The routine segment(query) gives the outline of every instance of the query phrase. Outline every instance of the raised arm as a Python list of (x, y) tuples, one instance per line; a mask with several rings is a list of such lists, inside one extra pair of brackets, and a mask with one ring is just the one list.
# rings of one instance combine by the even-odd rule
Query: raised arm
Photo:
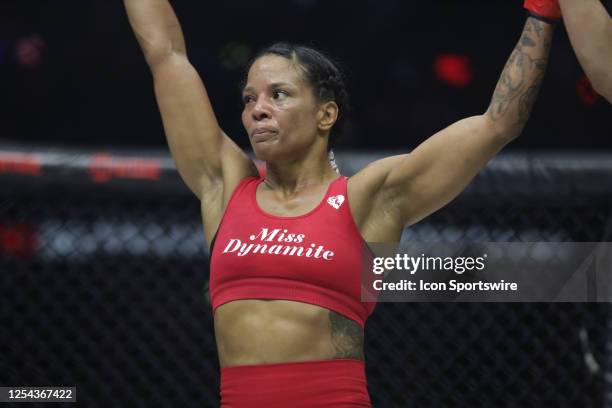
[(612, 103), (612, 19), (602, 4), (599, 0), (559, 0), (563, 16), (564, 23), (573, 47), (579, 61), (590, 80), (595, 90)]
[(197, 72), (188, 60), (181, 27), (171, 6), (167, 0), (123, 0), (130, 23), (153, 75), (156, 98), (160, 110), (169, 147), (180, 174), (187, 185), (198, 197), (210, 205), (206, 207), (219, 213), (236, 183), (247, 175), (256, 173), (253, 164), (246, 154), (220, 129), (204, 86)]
[(520, 134), (527, 121), (541, 85), (547, 63), (554, 26), (529, 16), (521, 36), (502, 73), (489, 106), (484, 114), (464, 119), (433, 135), (409, 154), (386, 158), (367, 167), (355, 176), (361, 187), (353, 189), (357, 197), (354, 214), (357, 221), (363, 225), (376, 224), (373, 220), (382, 212), (389, 219), (402, 226), (414, 223), (442, 207), (459, 194), (488, 161), (508, 143)]
[(542, 83), (548, 62), (549, 53), (555, 25), (541, 21), (531, 16), (527, 20), (520, 38), (502, 73), (495, 90), (490, 104), (483, 118), (488, 123), (485, 127), (492, 125), (495, 130), (493, 133), (501, 137), (500, 149), (507, 143), (520, 135), (530, 115)]

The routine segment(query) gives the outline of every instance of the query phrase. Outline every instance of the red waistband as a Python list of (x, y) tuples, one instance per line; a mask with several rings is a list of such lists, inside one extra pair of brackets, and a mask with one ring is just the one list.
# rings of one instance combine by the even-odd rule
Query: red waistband
[(338, 408), (371, 408), (367, 387), (364, 361), (350, 359), (335, 359), (333, 360), (324, 360), (256, 365), (244, 365), (221, 368), (221, 408), (257, 408), (261, 407), (274, 408), (280, 407), (309, 408), (329, 407)]

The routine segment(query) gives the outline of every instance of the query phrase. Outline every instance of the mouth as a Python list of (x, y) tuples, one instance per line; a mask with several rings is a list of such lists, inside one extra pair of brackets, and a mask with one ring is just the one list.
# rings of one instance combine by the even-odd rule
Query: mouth
[(257, 143), (263, 142), (268, 140), (274, 136), (278, 133), (275, 129), (267, 128), (259, 128), (252, 132), (252, 136), (251, 137), (254, 142)]

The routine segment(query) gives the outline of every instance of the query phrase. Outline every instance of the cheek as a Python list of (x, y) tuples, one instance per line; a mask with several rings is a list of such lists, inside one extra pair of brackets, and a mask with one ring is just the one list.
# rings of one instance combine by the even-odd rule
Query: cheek
[(280, 109), (277, 117), (285, 122), (286, 125), (293, 127), (306, 128), (310, 128), (314, 120), (316, 120), (304, 106), (294, 106), (292, 107), (288, 107), (285, 109)]
[(295, 121), (306, 132), (311, 133), (315, 131), (317, 127), (317, 120), (316, 116), (311, 111), (307, 109), (302, 110), (296, 114)]

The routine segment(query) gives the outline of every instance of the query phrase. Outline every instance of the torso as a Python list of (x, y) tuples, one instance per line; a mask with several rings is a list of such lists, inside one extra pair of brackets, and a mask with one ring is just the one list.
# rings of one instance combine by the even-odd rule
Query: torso
[(217, 345), (221, 367), (240, 365), (247, 365), (346, 358), (363, 359), (363, 331), (357, 323), (334, 312), (318, 306), (297, 302), (281, 300), (256, 300), (246, 299), (233, 301), (220, 306), (216, 311), (214, 320)]
[[(240, 299), (223, 304), (216, 309), (214, 317), (215, 334), (221, 367), (333, 359), (342, 358), (363, 359), (364, 334), (360, 324), (338, 313), (316, 305), (286, 300)], [(395, 234), (398, 240), (402, 229), (383, 227), (388, 220), (388, 215), (368, 216), (372, 206), (365, 198), (368, 194), (349, 180), (348, 191), (351, 212), (363, 238), (367, 241), (380, 241), (392, 239)], [(292, 199), (282, 200), (262, 184), (257, 191), (257, 202), (262, 210), (270, 214), (285, 217), (301, 215), (307, 213), (318, 205), (325, 195), (329, 182), (305, 190)], [(377, 224), (384, 228), (376, 228)]]

